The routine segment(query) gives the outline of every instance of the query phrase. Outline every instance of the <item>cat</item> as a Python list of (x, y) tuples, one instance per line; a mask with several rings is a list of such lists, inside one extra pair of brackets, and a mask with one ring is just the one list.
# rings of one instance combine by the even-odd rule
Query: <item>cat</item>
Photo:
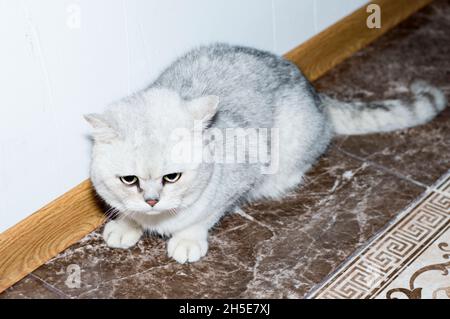
[[(180, 263), (199, 261), (208, 251), (208, 231), (228, 212), (238, 211), (241, 205), (259, 200), (282, 199), (285, 194), (299, 187), (305, 174), (326, 150), (333, 136), (339, 134), (350, 135), (392, 131), (422, 124), (431, 120), (446, 107), (446, 98), (440, 90), (424, 82), (416, 82), (411, 85), (411, 98), (407, 100), (389, 100), (367, 103), (361, 102), (345, 103), (317, 93), (295, 64), (271, 53), (252, 48), (222, 44), (215, 44), (196, 48), (175, 61), (146, 89), (111, 105), (104, 113), (84, 115), (91, 125), (93, 142), (90, 176), (96, 191), (119, 217), (105, 224), (103, 236), (108, 246), (125, 249), (134, 246), (146, 231), (169, 237), (167, 245), (168, 256)], [(193, 160), (186, 155), (184, 160), (175, 160), (173, 150), (181, 146), (191, 150), (192, 140), (183, 136), (174, 137), (174, 132), (182, 130), (187, 135), (196, 133), (202, 136), (193, 153), (220, 154), (219, 148), (235, 138), (215, 138), (230, 128), (267, 130), (271, 132), (257, 147), (275, 144), (269, 151), (271, 160), (263, 162), (247, 161), (256, 145), (245, 149), (245, 161)], [(216, 135), (206, 133), (215, 131)]]

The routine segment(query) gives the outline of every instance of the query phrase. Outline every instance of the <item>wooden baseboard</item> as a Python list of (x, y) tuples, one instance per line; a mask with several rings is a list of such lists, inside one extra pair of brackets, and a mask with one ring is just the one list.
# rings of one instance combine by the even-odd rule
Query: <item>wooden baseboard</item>
[[(0, 292), (12, 285), (61, 252), (100, 226), (105, 220), (103, 212), (90, 182), (87, 180), (0, 235)], [(313, 81), (342, 61), (370, 43), (390, 29), (433, 0), (380, 0), (371, 2), (380, 5), (382, 14), (382, 29), (369, 29), (366, 25), (367, 14), (366, 5), (301, 45), (284, 56), (298, 65), (309, 79)]]

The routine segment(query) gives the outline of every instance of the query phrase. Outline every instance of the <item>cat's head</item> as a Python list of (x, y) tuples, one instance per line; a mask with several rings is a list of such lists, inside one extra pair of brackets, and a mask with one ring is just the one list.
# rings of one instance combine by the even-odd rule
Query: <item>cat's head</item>
[(180, 160), (179, 149), (190, 149), (193, 141), (185, 135), (198, 129), (199, 120), (204, 126), (215, 115), (219, 101), (216, 96), (206, 96), (188, 101), (181, 99), (177, 93), (163, 89), (152, 89), (111, 105), (104, 114), (91, 114), (84, 116), (93, 128), (92, 136), (94, 143), (92, 152), (91, 171), (91, 179), (98, 194), (112, 207), (125, 214), (139, 213), (154, 214), (173, 212), (194, 202), (206, 186), (209, 176), (202, 164), (191, 159)]

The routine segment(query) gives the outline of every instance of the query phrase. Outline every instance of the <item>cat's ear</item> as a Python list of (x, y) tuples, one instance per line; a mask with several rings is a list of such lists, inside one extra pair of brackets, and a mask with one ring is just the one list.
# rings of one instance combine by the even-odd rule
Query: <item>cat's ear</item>
[(84, 115), (85, 120), (91, 125), (94, 130), (92, 136), (96, 142), (101, 142), (108, 143), (117, 138), (118, 136), (116, 132), (107, 121), (104, 116), (100, 114), (96, 114), (92, 113), (93, 114), (88, 114)]
[(206, 122), (210, 121), (216, 113), (219, 102), (219, 97), (214, 95), (208, 95), (210, 96), (205, 96), (192, 100), (188, 103), (188, 107), (189, 111), (193, 116), (195, 120)]

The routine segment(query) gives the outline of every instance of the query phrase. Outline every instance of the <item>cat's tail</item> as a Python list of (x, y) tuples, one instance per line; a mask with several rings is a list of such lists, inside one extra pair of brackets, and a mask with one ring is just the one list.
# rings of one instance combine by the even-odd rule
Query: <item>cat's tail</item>
[(445, 95), (441, 90), (423, 81), (416, 81), (410, 87), (411, 98), (403, 100), (397, 99), (372, 102), (342, 102), (321, 94), (322, 104), (330, 120), (336, 134), (352, 135), (365, 134), (379, 132), (386, 132), (415, 126), (423, 124), (431, 120), (443, 110), (445, 109), (447, 102)]

